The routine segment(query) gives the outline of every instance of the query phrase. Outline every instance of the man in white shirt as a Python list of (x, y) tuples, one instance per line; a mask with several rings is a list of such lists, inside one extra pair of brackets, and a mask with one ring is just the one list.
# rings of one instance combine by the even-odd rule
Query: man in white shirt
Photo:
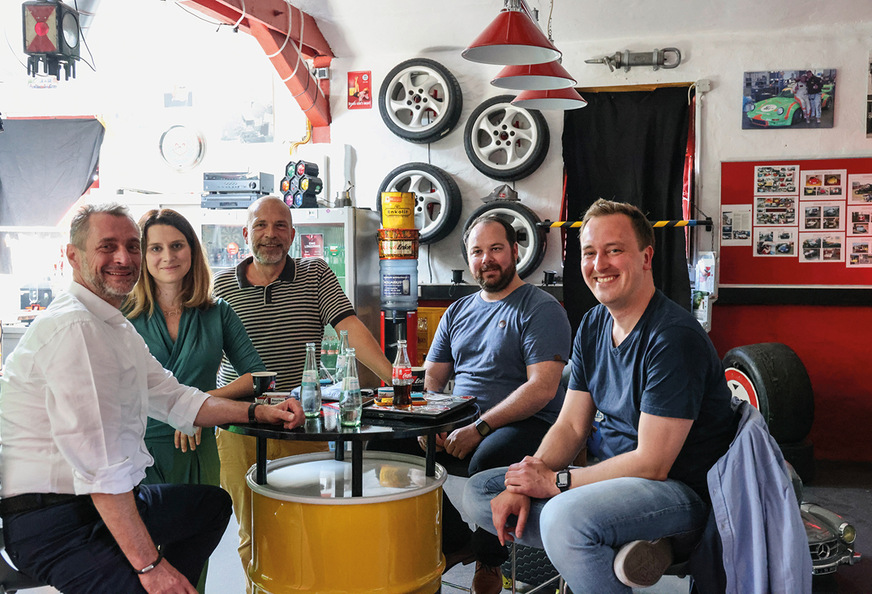
[(151, 356), (143, 340), (117, 309), (138, 280), (141, 266), (140, 231), (123, 205), (84, 206), (73, 219), (66, 254), (74, 272), (74, 284), (36, 319), (8, 360), (0, 385), (0, 471), (0, 504), (6, 549), (20, 570), (67, 593), (166, 592), (196, 594), (195, 584), (204, 563), (222, 536), (231, 512), (229, 496), (219, 488), (202, 485), (138, 486), (152, 460), (142, 440), (148, 415), (190, 434), (196, 426), (253, 421), (296, 427), (305, 419), (297, 401), (266, 407), (214, 397), (180, 383)]

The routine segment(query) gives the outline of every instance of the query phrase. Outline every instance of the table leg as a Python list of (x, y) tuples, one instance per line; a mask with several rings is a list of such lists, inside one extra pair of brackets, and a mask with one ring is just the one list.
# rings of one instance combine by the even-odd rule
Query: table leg
[(429, 477), (435, 476), (435, 464), (436, 442), (436, 437), (434, 433), (427, 436), (426, 462), (425, 471), (425, 475)]
[(267, 449), (267, 439), (259, 436), (256, 439), (256, 483), (260, 485), (265, 485), (267, 482), (266, 455)]
[(352, 497), (358, 497), (362, 496), (362, 477), (363, 455), (363, 446), (362, 442), (356, 440), (352, 442)]
[(334, 445), (335, 445), (335, 452), (334, 459), (337, 461), (344, 461), (345, 446), (345, 442), (342, 440), (337, 440)]

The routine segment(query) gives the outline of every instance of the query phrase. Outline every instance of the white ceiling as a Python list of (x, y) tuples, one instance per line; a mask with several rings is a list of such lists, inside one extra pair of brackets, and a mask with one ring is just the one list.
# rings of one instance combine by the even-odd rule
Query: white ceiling
[[(837, 34), (838, 26), (872, 21), (872, 0), (599, 0), (554, 0), (552, 30), (556, 46), (577, 41), (643, 38), (662, 39), (665, 46), (677, 38), (705, 33), (754, 32), (823, 26)], [(359, 57), (374, 53), (402, 53), (414, 55), (430, 51), (463, 49), (490, 23), (503, 5), (502, 0), (432, 0), (428, 2), (412, 2), (408, 0), (290, 0), (294, 4), (315, 18), (337, 57)], [(539, 26), (546, 29), (550, 0), (528, 0), (529, 7), (540, 9)], [(603, 53), (609, 53), (624, 48), (608, 46)]]

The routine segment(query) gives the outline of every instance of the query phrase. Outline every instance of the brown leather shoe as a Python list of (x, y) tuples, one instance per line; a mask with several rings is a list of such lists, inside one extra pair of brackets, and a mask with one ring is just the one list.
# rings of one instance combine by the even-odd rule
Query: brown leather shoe
[(468, 565), (475, 560), (475, 554), (470, 543), (468, 543), (459, 550), (445, 555), (446, 562), (443, 574), (448, 572), (451, 569), (458, 564)]
[(503, 589), (503, 582), (501, 570), (499, 566), (494, 567), (486, 565), (477, 561), (471, 590), (471, 594), (499, 594)]

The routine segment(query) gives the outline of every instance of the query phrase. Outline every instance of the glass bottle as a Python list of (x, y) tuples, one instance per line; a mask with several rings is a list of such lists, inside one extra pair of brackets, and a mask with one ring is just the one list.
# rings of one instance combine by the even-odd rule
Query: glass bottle
[(413, 379), (411, 365), (408, 355), (407, 348), (407, 341), (401, 339), (397, 341), (397, 352), (396, 357), (393, 363), (392, 375), (393, 395), (393, 404), (395, 408), (408, 409), (412, 407), (411, 386)]
[(315, 417), (320, 414), (321, 402), (321, 395), (319, 371), (315, 351), (315, 342), (306, 343), (306, 356), (300, 392), (303, 411), (306, 417)]
[(340, 330), (339, 345), (337, 352), (335, 371), (335, 378), (337, 382), (341, 382), (344, 376), (346, 365), (346, 361), (348, 348), (348, 334), (347, 330)]
[(354, 427), (361, 425), (362, 409), (362, 398), (358, 376), (355, 352), (353, 348), (346, 349), (346, 363), (342, 381), (342, 387), (341, 398), (339, 404), (340, 422), (341, 426)]

